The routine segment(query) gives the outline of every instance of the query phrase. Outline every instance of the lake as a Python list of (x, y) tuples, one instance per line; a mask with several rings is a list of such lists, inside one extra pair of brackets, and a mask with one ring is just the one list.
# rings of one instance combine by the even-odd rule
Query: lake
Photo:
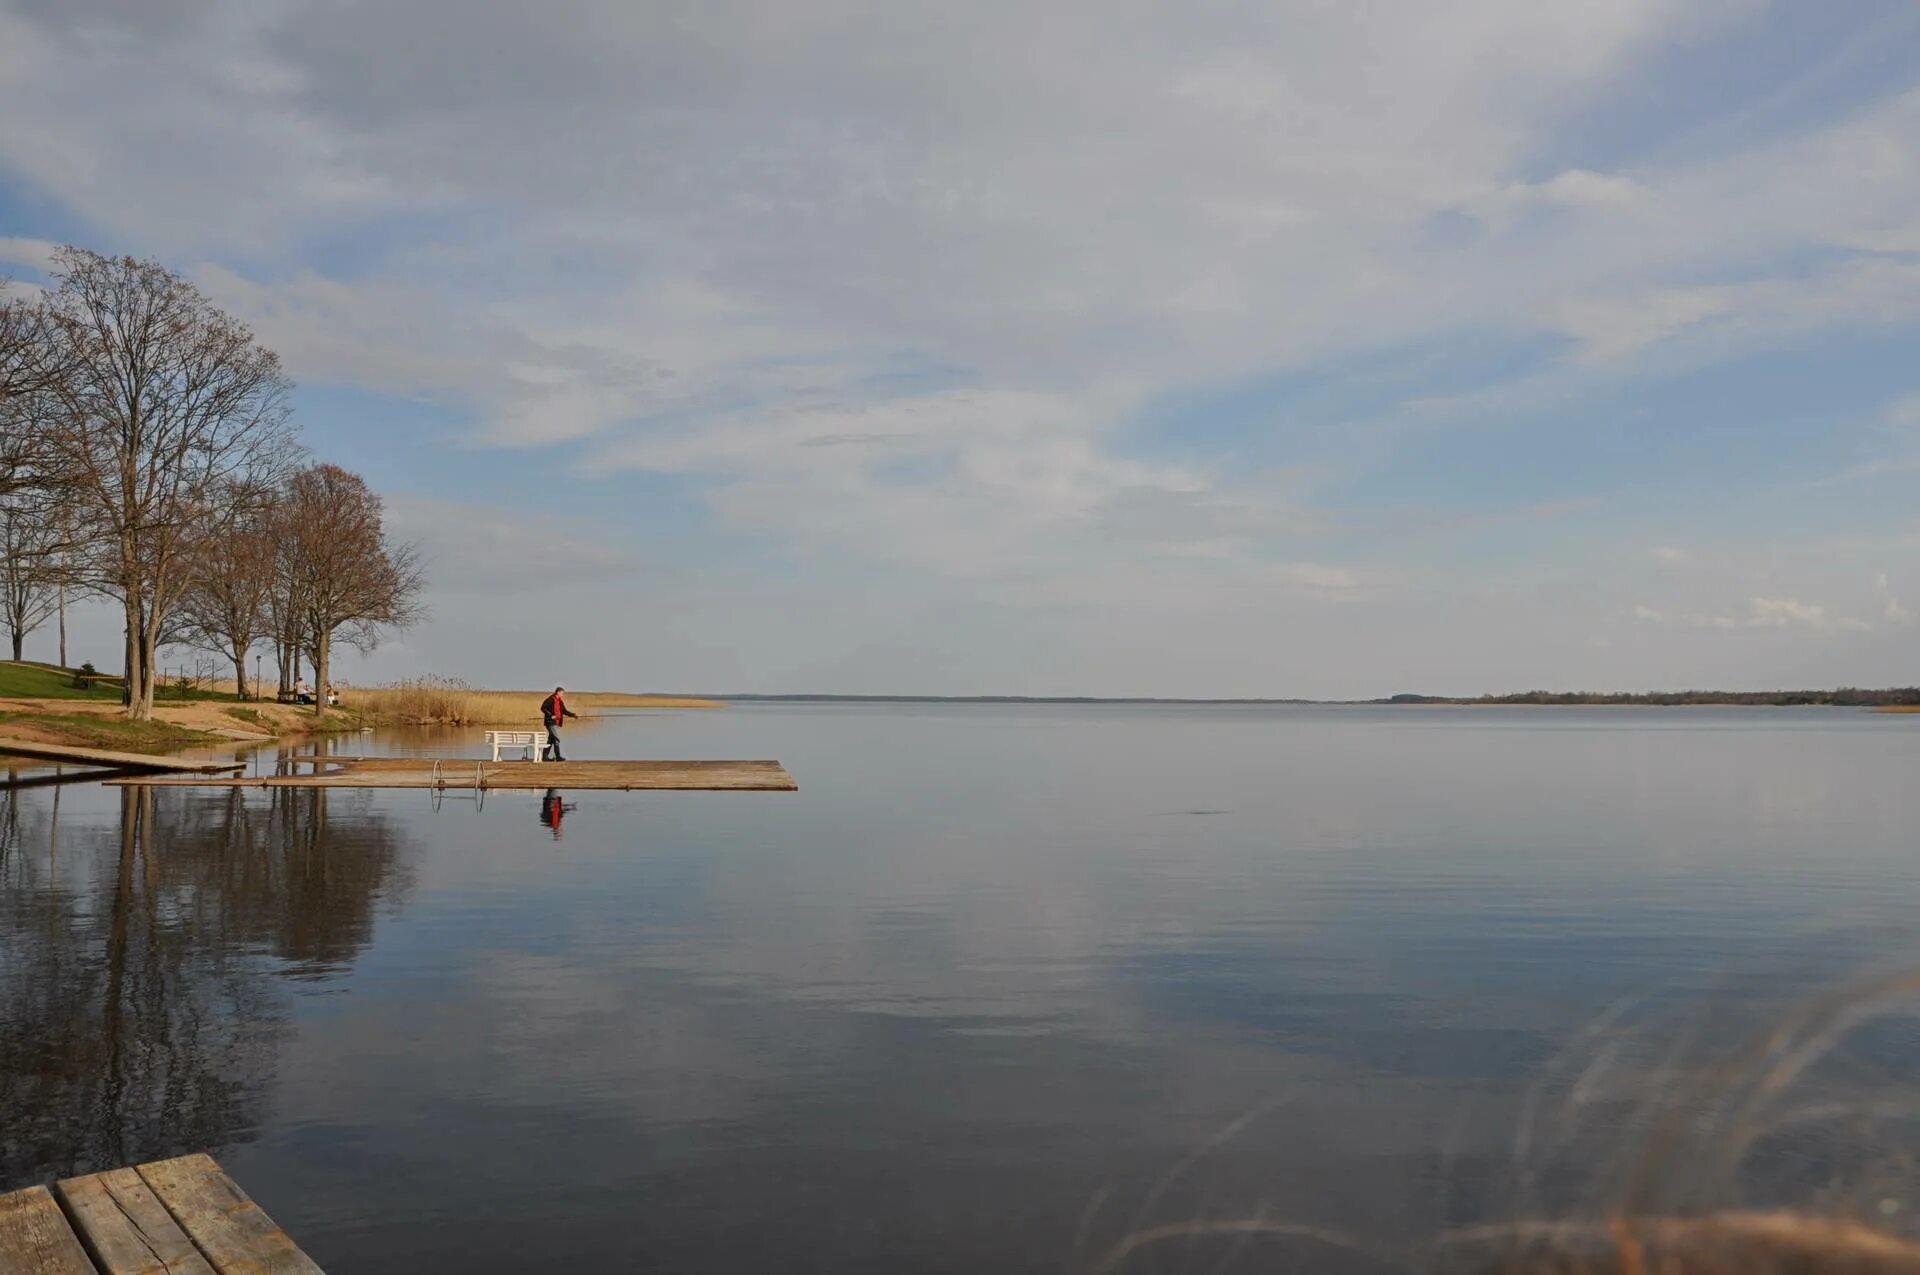
[[(1621, 1176), (1623, 1143), (1663, 1133), (1643, 1101), (1650, 1086), (1716, 1106), (1681, 1081), (1689, 1057), (1745, 1039), (1836, 980), (1869, 979), (1909, 958), (1920, 891), (1920, 717), (1831, 710), (761, 704), (718, 710), (612, 716), (568, 731), (569, 757), (778, 757), (798, 779), (799, 793), (562, 793), (559, 826), (542, 794), (40, 788), (9, 794), (0, 815), (0, 1187), (205, 1148), (334, 1275), (423, 1270), (1062, 1272), (1157, 1224), (1254, 1217), (1303, 1221), (1382, 1244), (1412, 1243), (1439, 1228), (1649, 1188)], [(1731, 1189), (1783, 1197), (1849, 1173), (1871, 1190), (1882, 1132), (1756, 1137)], [(1268, 1269), (1312, 1240), (1184, 1237), (1140, 1250), (1126, 1270)], [(1920, 1052), (1905, 1018), (1847, 1036), (1818, 1084), (1887, 1089)], [(339, 750), (474, 752), (478, 731), (413, 731), (349, 739)], [(1678, 1203), (1710, 1175), (1662, 1142), (1663, 1190)], [(1713, 1139), (1755, 1114), (1730, 1100)]]

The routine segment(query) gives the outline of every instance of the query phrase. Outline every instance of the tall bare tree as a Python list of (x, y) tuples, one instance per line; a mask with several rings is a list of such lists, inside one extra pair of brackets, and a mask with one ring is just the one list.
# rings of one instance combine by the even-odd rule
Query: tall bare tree
[(59, 406), (48, 430), (54, 462), (66, 476), (69, 508), (92, 535), (86, 560), (93, 582), (122, 601), (126, 619), (126, 701), (130, 717), (151, 718), (155, 684), (155, 654), (192, 579), (192, 556), (245, 513), (225, 499), (236, 489), (257, 490), (292, 462), (293, 448), (286, 422), (288, 385), (277, 356), (259, 345), (248, 328), (219, 309), (195, 287), (154, 262), (108, 258), (69, 246), (58, 251), (51, 314), (71, 366), (53, 390)]
[(423, 581), (415, 548), (391, 543), (384, 530), (382, 501), (358, 475), (328, 463), (298, 471), (289, 482), (281, 506), (279, 536), (287, 554), (307, 648), (314, 666), (317, 714), (325, 711), (333, 645), (337, 638), (363, 650), (371, 649), (382, 630), (407, 627), (422, 615), (419, 597)]
[(12, 660), (23, 660), (24, 638), (57, 612), (62, 602), (65, 537), (58, 523), (48, 519), (38, 502), (22, 491), (0, 494), (0, 594), (0, 617), (11, 636)]
[(277, 502), (270, 494), (232, 492), (228, 498), (241, 512), (224, 534), (214, 536), (201, 545), (192, 565), (193, 579), (178, 607), (180, 641), (231, 658), (239, 695), (247, 699), (249, 692), (246, 669), (247, 654), (268, 633), (269, 601), (275, 585)]
[(284, 700), (292, 696), (298, 679), (307, 636), (299, 556), (288, 526), (292, 514), (288, 503), (283, 499), (274, 511), (272, 581), (266, 604), (267, 634), (274, 647), (278, 677), (279, 697)]

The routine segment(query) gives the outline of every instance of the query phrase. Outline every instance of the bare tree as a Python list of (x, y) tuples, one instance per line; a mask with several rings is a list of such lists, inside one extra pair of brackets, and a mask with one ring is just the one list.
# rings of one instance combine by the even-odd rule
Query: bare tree
[(233, 662), (238, 693), (243, 699), (249, 695), (246, 667), (247, 654), (268, 632), (269, 601), (275, 586), (277, 509), (271, 497), (242, 491), (229, 494), (229, 502), (242, 511), (224, 534), (213, 536), (200, 546), (193, 563), (193, 581), (179, 602), (179, 639), (188, 644), (229, 657)]
[(423, 583), (415, 549), (390, 542), (384, 531), (382, 501), (359, 476), (332, 464), (322, 464), (298, 472), (290, 481), (281, 507), (280, 538), (287, 553), (305, 641), (315, 669), (316, 713), (325, 712), (333, 643), (338, 638), (364, 651), (372, 648), (382, 630), (407, 627), (423, 614), (418, 597)]
[(36, 502), (18, 491), (0, 494), (0, 591), (0, 620), (4, 620), (11, 638), (13, 660), (22, 661), (25, 636), (54, 616), (62, 604), (65, 537), (58, 523), (48, 520)]
[(214, 306), (197, 288), (153, 262), (113, 259), (68, 246), (56, 254), (58, 286), (50, 310), (72, 368), (53, 389), (59, 403), (49, 433), (55, 463), (67, 477), (70, 507), (81, 525), (92, 531), (92, 552), (82, 555), (94, 583), (121, 600), (126, 616), (126, 701), (131, 717), (152, 717), (156, 652), (192, 579), (192, 556), (245, 513), (225, 500), (237, 488), (257, 489), (293, 459), (286, 404), (288, 385), (277, 356), (258, 345), (249, 329)]
[(68, 355), (57, 334), (50, 307), (36, 289), (30, 290), (0, 274), (0, 403), (44, 390), (60, 380), (66, 368)]
[(273, 644), (279, 681), (279, 697), (284, 700), (291, 697), (300, 674), (300, 664), (306, 645), (306, 626), (301, 573), (299, 569), (297, 547), (290, 531), (291, 509), (283, 499), (274, 512), (272, 580), (266, 603), (267, 633)]
[(0, 275), (0, 494), (33, 492), (49, 503), (57, 486), (50, 469), (43, 424), (47, 396), (70, 371), (70, 346), (62, 340), (49, 303), (37, 290), (29, 291)]

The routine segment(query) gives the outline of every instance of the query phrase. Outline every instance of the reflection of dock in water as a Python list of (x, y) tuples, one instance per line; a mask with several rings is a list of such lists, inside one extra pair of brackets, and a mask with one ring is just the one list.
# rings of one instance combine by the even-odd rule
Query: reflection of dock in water
[(672, 760), (492, 761), (455, 758), (322, 756), (282, 758), (283, 773), (251, 775), (139, 775), (108, 780), (116, 785), (299, 788), (377, 788), (445, 790), (560, 789), (596, 790), (795, 791), (798, 786), (780, 762), (768, 760)]
[(220, 772), (240, 769), (245, 763), (232, 760), (178, 758), (89, 748), (4, 737), (0, 737), (0, 755), (27, 758), (44, 761), (76, 763), (117, 771), (192, 772)]
[(323, 1275), (319, 1268), (206, 1154), (188, 1156), (68, 1179), (49, 1190), (42, 1185), (0, 1196), (0, 1271), (63, 1275), (115, 1275), (162, 1270), (180, 1275), (237, 1275), (241, 1272), (271, 1272), (275, 1275)]

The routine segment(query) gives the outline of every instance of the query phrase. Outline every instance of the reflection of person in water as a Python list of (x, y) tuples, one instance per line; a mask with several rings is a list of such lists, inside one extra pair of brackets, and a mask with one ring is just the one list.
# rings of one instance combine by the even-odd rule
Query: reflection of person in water
[(562, 823), (565, 814), (575, 809), (575, 805), (563, 803), (560, 792), (555, 789), (548, 789), (542, 799), (539, 818), (542, 825), (550, 829), (555, 840), (559, 840), (563, 836)]

